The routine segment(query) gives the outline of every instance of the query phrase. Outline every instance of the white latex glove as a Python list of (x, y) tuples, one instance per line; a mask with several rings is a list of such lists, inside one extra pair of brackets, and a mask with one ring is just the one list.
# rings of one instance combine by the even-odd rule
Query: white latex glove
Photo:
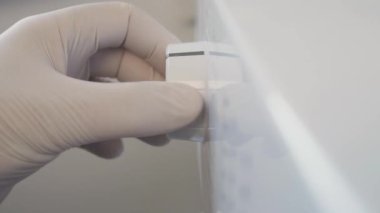
[[(112, 2), (78, 6), (25, 18), (0, 35), (0, 199), (1, 201), (16, 183), (33, 173), (52, 160), (60, 153), (73, 147), (84, 146), (93, 153), (106, 158), (117, 156), (123, 150), (119, 137), (138, 137), (151, 143), (165, 143), (167, 140), (164, 134), (182, 127), (194, 120), (201, 110), (202, 104), (200, 95), (193, 89), (184, 85), (155, 82), (165, 79), (165, 49), (168, 43), (176, 42), (176, 38), (145, 13), (125, 3)], [(86, 81), (91, 77), (113, 77), (125, 83), (100, 83)], [(147, 82), (130, 83), (131, 81), (151, 81)]]

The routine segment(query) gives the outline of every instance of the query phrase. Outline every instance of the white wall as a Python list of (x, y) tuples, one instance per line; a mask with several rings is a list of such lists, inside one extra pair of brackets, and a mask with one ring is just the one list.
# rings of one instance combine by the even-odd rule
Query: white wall
[[(120, 158), (113, 160), (105, 160), (97, 158), (82, 150), (74, 149), (63, 154), (53, 162), (16, 186), (14, 190), (0, 206), (0, 212), (9, 213), (27, 213), (31, 212), (46, 213), (65, 213), (69, 212), (92, 213), (117, 213), (121, 212), (142, 213), (191, 213), (200, 212), (200, 204), (196, 146), (188, 142), (175, 141), (164, 147), (152, 147), (133, 139), (126, 139), (125, 144), (125, 152)], [(129, 1), (145, 9), (176, 34), (183, 40), (191, 40), (193, 31), (192, 25), (194, 13), (194, 2), (189, 0), (165, 0), (161, 1), (149, 0), (135, 0)], [(0, 5), (0, 32), (19, 19), (25, 16), (74, 4), (94, 1), (88, 0), (68, 0), (64, 1), (54, 0), (1, 0)]]
[[(230, 69), (229, 76), (244, 76), (241, 80), (216, 91), (210, 99), (210, 126), (214, 127), (210, 135), (211, 169), (214, 191), (214, 212), (222, 213), (321, 213), (359, 213), (380, 212), (380, 133), (380, 98), (378, 94), (380, 82), (380, 2), (375, 0), (321, 0), (315, 1), (293, 0), (199, 0), (201, 21), (199, 27), (199, 39), (230, 43), (239, 50), (244, 69)], [(214, 60), (209, 71), (209, 81), (224, 83), (230, 81), (219, 69), (218, 61)]]

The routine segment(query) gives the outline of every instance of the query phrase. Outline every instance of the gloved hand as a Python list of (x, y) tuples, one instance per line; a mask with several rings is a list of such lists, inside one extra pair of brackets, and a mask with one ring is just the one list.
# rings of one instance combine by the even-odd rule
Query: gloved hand
[[(202, 107), (201, 97), (194, 89), (180, 84), (157, 82), (165, 78), (165, 49), (168, 43), (177, 42), (176, 38), (154, 20), (143, 12), (125, 3), (114, 2), (83, 5), (29, 17), (20, 21), (0, 35), (0, 200), (2, 200), (15, 184), (54, 159), (60, 153), (68, 149), (81, 146), (98, 155), (107, 158), (117, 156), (122, 151), (121, 137), (138, 137), (150, 143), (165, 143), (167, 140), (164, 134), (187, 125), (197, 117)], [(84, 81), (100, 77), (113, 77), (124, 83), (103, 83)], [(131, 82), (133, 81), (150, 81), (148, 82)]]

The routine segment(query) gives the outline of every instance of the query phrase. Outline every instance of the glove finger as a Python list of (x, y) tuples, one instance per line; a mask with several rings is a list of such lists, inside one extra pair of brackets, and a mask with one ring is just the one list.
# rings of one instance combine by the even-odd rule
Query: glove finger
[(64, 72), (68, 75), (77, 78), (76, 72), (80, 71), (84, 67), (91, 56), (100, 50), (108, 48), (121, 48), (125, 49), (148, 62), (153, 67), (164, 75), (165, 67), (165, 52), (166, 46), (170, 43), (176, 42), (179, 40), (155, 20), (139, 9), (127, 3), (115, 2), (106, 2), (80, 5), (59, 10), (31, 17), (25, 23), (33, 27), (35, 32), (41, 32), (36, 39), (40, 39), (43, 44), (47, 54), (51, 60), (51, 64), (54, 69)]
[(168, 44), (173, 43), (177, 43), (180, 41), (169, 32), (156, 21), (146, 14), (142, 12), (138, 9), (135, 9), (130, 19), (129, 24), (129, 31), (124, 44), (125, 48), (137, 56), (145, 60), (164, 76), (165, 76), (165, 70), (166, 48)]
[(156, 81), (156, 80), (161, 81), (165, 79), (161, 73), (163, 73), (156, 70), (148, 63), (134, 54), (119, 48), (120, 49), (106, 49), (99, 52), (92, 57), (90, 61), (90, 69), (91, 76), (102, 77), (106, 77), (117, 78), (120, 82), (143, 81), (151, 80)]
[(139, 139), (144, 142), (150, 145), (155, 146), (163, 146), (169, 143), (170, 141), (166, 134), (161, 134), (163, 135), (159, 135), (148, 137), (140, 137)]
[[(137, 81), (156, 80), (160, 81), (164, 80), (161, 74), (155, 70), (152, 66), (145, 61), (141, 59), (133, 54), (122, 49), (106, 49), (99, 52), (92, 57), (90, 61), (90, 69), (91, 75), (101, 77), (109, 77), (116, 78), (120, 81), (125, 82)], [(161, 146), (165, 145), (170, 142), (168, 138), (165, 134), (149, 137), (138, 138), (142, 141), (153, 146)]]
[(81, 146), (80, 148), (81, 148), (99, 157), (107, 159), (111, 159), (115, 158), (119, 156), (123, 153), (124, 148), (121, 139), (117, 139), (115, 140), (114, 140), (99, 142), (94, 143)]
[[(99, 142), (94, 143), (81, 146), (79, 147), (99, 157), (107, 159), (111, 159), (116, 158), (122, 154), (124, 148), (121, 139), (114, 139), (116, 140), (111, 140), (107, 141)], [(112, 83), (112, 79), (104, 78), (94, 78), (90, 80), (96, 82), (108, 83)]]
[[(103, 83), (80, 81), (70, 78), (65, 78), (66, 85), (59, 88), (65, 87), (65, 102), (57, 104), (59, 113), (71, 119), (66, 121), (65, 126), (59, 128), (63, 130), (70, 126), (70, 132), (64, 132), (63, 135), (72, 135), (73, 139), (68, 139), (65, 141), (70, 141), (79, 142), (70, 146), (76, 146), (90, 143), (96, 141), (105, 141), (116, 138), (131, 137), (147, 137), (164, 134), (175, 130), (185, 126), (192, 122), (198, 115), (202, 108), (202, 99), (199, 93), (194, 89), (188, 86), (182, 84), (159, 82)], [(60, 85), (64, 82), (60, 80)]]

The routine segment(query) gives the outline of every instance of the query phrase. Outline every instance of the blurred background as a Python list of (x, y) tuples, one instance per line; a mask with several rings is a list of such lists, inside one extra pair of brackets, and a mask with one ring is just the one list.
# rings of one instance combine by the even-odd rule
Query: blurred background
[[(178, 141), (173, 141), (165, 147), (153, 147), (140, 142), (135, 139), (124, 139), (125, 153), (116, 160), (106, 160), (100, 159), (84, 151), (77, 149), (67, 151), (50, 164), (16, 186), (12, 192), (0, 206), (0, 212), (11, 213), (37, 212), (42, 213), (65, 213), (69, 212), (92, 213), (117, 213), (121, 212), (142, 213), (191, 213), (200, 212), (200, 192), (196, 145), (188, 142)], [(184, 41), (193, 41), (195, 0), (130, 0), (129, 2), (145, 10)], [(92, 0), (0, 0), (0, 33), (5, 30), (19, 19), (31, 15), (82, 3), (97, 2)]]

